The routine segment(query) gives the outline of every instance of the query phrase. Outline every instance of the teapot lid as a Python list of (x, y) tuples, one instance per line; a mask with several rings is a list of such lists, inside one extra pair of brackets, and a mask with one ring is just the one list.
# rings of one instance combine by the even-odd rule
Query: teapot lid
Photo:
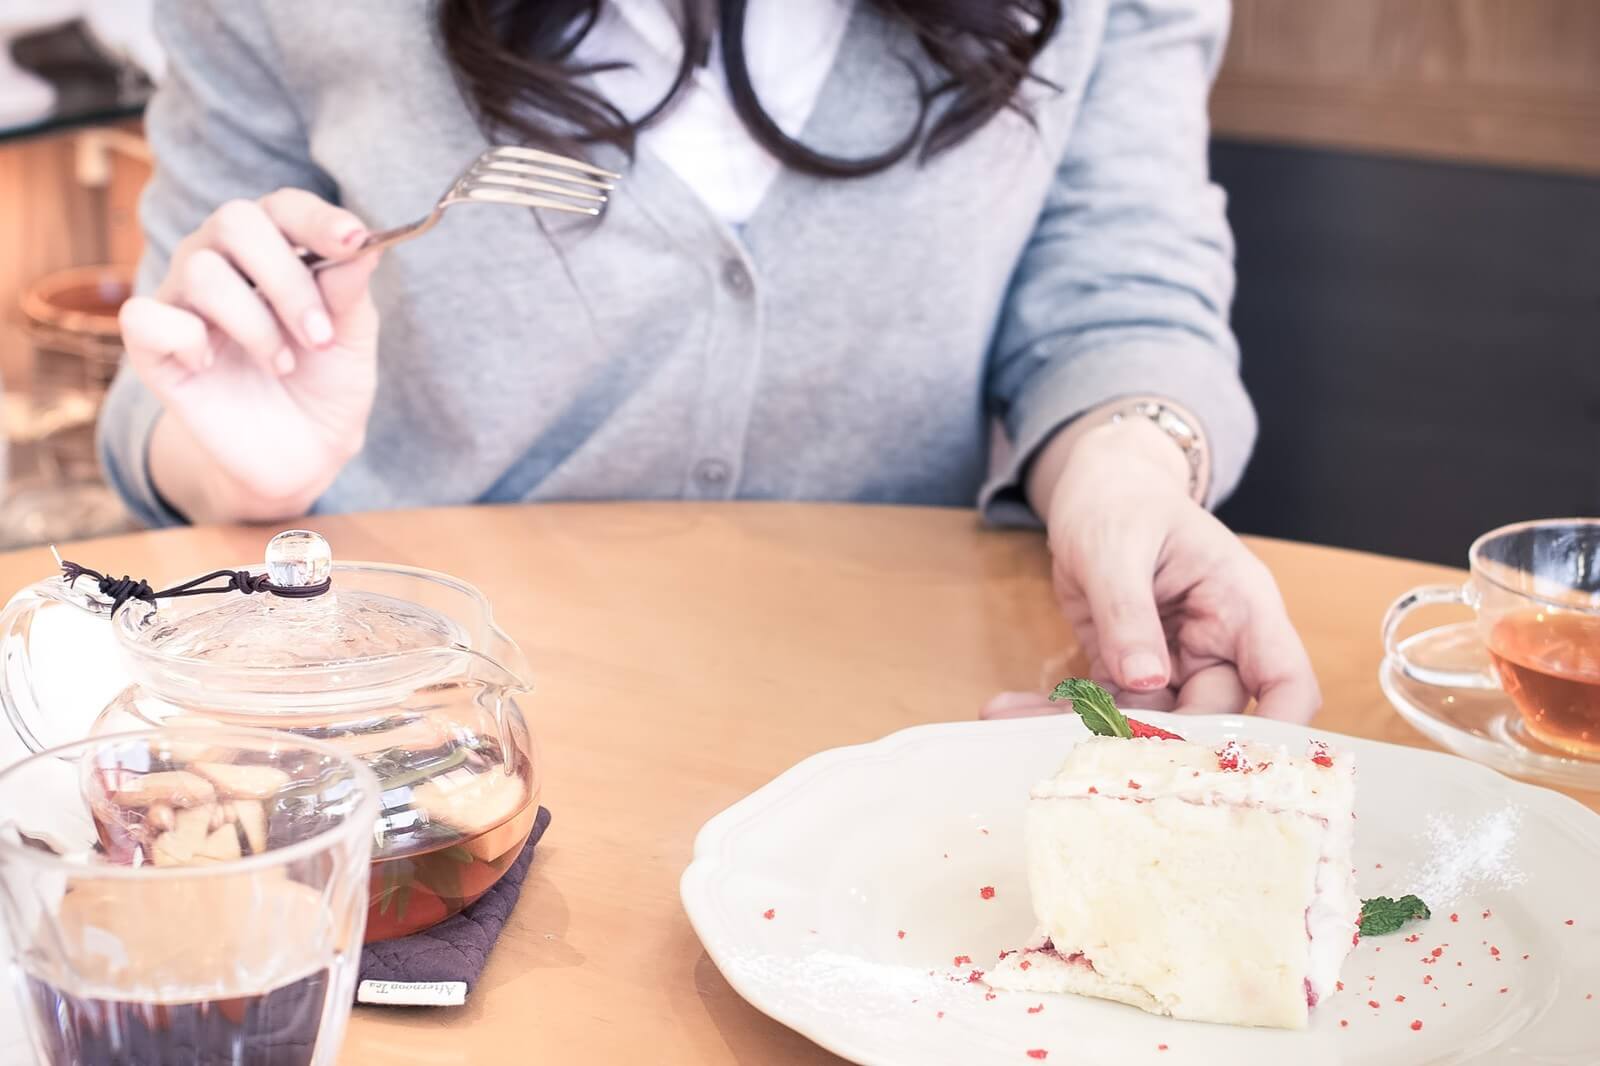
[[(121, 638), (136, 650), (162, 659), (251, 668), (323, 666), (445, 647), (471, 646), (470, 638), (458, 621), (414, 596), (432, 579), (449, 580), (409, 568), (360, 564), (336, 566), (327, 539), (309, 530), (291, 530), (274, 535), (266, 547), (264, 572), (223, 573), (229, 580), (226, 589), (199, 589), (200, 579), (128, 604), (115, 618)], [(411, 578), (410, 585), (362, 579), (369, 574)], [(239, 593), (186, 600), (178, 598), (211, 591)]]

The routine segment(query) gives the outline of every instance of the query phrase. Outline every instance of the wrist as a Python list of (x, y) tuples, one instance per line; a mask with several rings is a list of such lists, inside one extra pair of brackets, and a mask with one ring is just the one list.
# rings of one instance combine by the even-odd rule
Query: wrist
[(1129, 417), (1111, 421), (1111, 413), (1125, 409), (1131, 401), (1120, 401), (1091, 411), (1057, 433), (1041, 450), (1026, 475), (1026, 493), (1037, 514), (1045, 518), (1058, 491), (1071, 482), (1110, 477), (1127, 484), (1139, 483), (1152, 488), (1174, 487), (1184, 496), (1192, 498), (1193, 473), (1187, 453), (1161, 427), (1147, 417)]
[(172, 507), (194, 523), (248, 523), (277, 521), (305, 516), (332, 478), (309, 483), (299, 479), (277, 479), (273, 484), (256, 484), (234, 476), (194, 439), (182, 422), (165, 411), (156, 421), (149, 447), (149, 477), (156, 492)]

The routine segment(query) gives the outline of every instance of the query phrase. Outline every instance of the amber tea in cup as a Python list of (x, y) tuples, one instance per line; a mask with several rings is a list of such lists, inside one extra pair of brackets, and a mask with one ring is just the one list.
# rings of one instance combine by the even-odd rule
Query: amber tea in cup
[[(1515, 706), (1528, 734), (1565, 753), (1600, 760), (1600, 519), (1565, 519), (1520, 523), (1483, 534), (1469, 549), (1470, 579), (1462, 586), (1428, 586), (1412, 590), (1393, 604), (1383, 627), (1388, 652), (1409, 676), (1424, 683), (1457, 688), (1502, 688)], [(1432, 670), (1407, 659), (1397, 633), (1400, 620), (1415, 607), (1430, 603), (1463, 603), (1476, 611), (1478, 632), (1492, 664), (1492, 672)]]
[(350, 1010), (362, 938), (379, 785), (369, 769), (335, 748), (283, 733), (192, 728), (112, 735), (37, 754), (0, 775), (0, 899), (14, 957), (11, 966), (33, 1052), (47, 1066), (321, 1066), (333, 1063)]

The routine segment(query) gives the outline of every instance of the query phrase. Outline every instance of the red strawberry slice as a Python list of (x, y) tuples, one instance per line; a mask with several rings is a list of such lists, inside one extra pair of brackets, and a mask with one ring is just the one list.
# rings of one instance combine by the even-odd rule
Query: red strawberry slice
[(1134, 738), (1154, 738), (1168, 740), (1182, 740), (1186, 739), (1174, 733), (1129, 717), (1127, 721)]

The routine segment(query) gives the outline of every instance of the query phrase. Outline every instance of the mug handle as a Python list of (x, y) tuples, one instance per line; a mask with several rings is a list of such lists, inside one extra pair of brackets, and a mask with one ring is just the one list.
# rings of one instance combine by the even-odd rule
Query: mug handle
[(1477, 606), (1476, 593), (1470, 582), (1459, 585), (1431, 585), (1414, 588), (1396, 599), (1387, 611), (1382, 626), (1382, 636), (1386, 653), (1407, 676), (1423, 683), (1435, 686), (1474, 689), (1495, 689), (1500, 687), (1498, 680), (1491, 671), (1451, 671), (1418, 666), (1406, 657), (1398, 633), (1401, 622), (1411, 611), (1420, 606), (1442, 604), (1457, 604), (1473, 608)]

